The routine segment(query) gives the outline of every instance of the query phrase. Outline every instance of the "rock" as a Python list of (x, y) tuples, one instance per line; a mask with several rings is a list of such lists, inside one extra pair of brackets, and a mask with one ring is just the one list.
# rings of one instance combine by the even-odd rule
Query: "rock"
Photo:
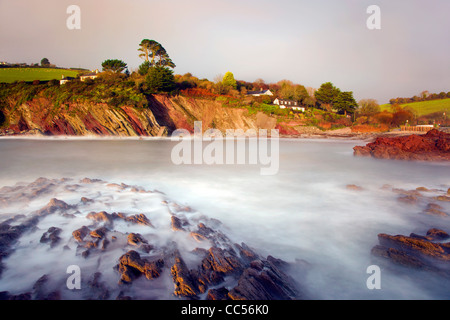
[(171, 222), (172, 230), (177, 231), (184, 231), (183, 224), (180, 218), (177, 217), (173, 215), (171, 217)]
[(440, 206), (440, 205), (432, 203), (429, 203), (424, 212), (423, 213), (430, 215), (445, 217), (449, 216), (448, 215), (448, 214), (443, 211), (443, 207)]
[(42, 236), (40, 240), (40, 243), (46, 243), (50, 242), (50, 247), (53, 248), (61, 239), (59, 236), (62, 230), (60, 228), (54, 227), (50, 227)]
[(450, 270), (450, 243), (434, 242), (432, 241), (440, 241), (448, 239), (449, 235), (444, 231), (439, 229), (434, 228), (429, 230), (425, 236), (413, 234), (409, 236), (399, 235), (394, 236), (383, 234), (378, 234), (379, 244), (374, 247), (371, 252), (375, 256), (382, 257), (396, 264), (412, 268), (436, 272), (440, 274), (448, 275), (448, 270)]
[(109, 298), (110, 297), (110, 293), (108, 288), (105, 283), (104, 283), (100, 281), (102, 274), (99, 272), (95, 272), (91, 280), (89, 280), (87, 284), (91, 290), (90, 291), (90, 295), (91, 295), (90, 299), (99, 300), (105, 300)]
[(435, 228), (428, 230), (426, 235), (429, 240), (432, 241), (436, 241), (445, 240), (449, 238), (450, 238), (449, 234), (442, 230)]
[(144, 243), (142, 244), (146, 244), (148, 243), (147, 240), (145, 240), (141, 234), (137, 233), (130, 233), (127, 237), (127, 241), (129, 245), (137, 246), (138, 245)]
[(94, 238), (103, 239), (106, 234), (109, 231), (104, 227), (100, 227), (102, 228), (98, 228), (90, 232), (90, 236)]
[(80, 201), (84, 204), (90, 203), (94, 202), (94, 200), (84, 197), (81, 197)]
[(192, 299), (198, 299), (198, 295), (201, 291), (198, 286), (197, 280), (192, 275), (181, 256), (178, 250), (174, 254), (174, 263), (171, 268), (171, 272), (173, 280), (175, 287), (174, 294), (177, 296), (184, 297)]
[(299, 298), (299, 293), (294, 285), (295, 281), (281, 270), (273, 263), (268, 260), (258, 260), (253, 262), (252, 262), (249, 268), (245, 269), (238, 281), (238, 285), (229, 292), (228, 295), (232, 300), (290, 300)]
[(4, 291), (0, 292), (0, 300), (31, 300), (31, 293), (25, 293), (17, 295), (12, 295), (8, 292), (7, 291)]
[(191, 232), (190, 235), (196, 240), (200, 242), (208, 239), (213, 235), (215, 234), (215, 231), (204, 224), (203, 223), (199, 223), (197, 227), (198, 227), (196, 231)]
[(362, 191), (363, 189), (363, 188), (354, 184), (348, 184), (347, 186), (346, 184), (346, 189), (351, 190), (358, 191)]
[(354, 147), (354, 156), (370, 156), (381, 159), (413, 160), (432, 161), (450, 161), (450, 134), (434, 129), (423, 135), (413, 135), (397, 137), (379, 137), (373, 142), (369, 143), (365, 146), (358, 146)]
[(223, 287), (216, 289), (212, 289), (208, 290), (207, 298), (205, 299), (210, 300), (230, 300), (229, 295), (228, 297), (229, 290), (224, 287)]
[(135, 215), (126, 217), (125, 219), (126, 221), (142, 225), (149, 226), (153, 227), (148, 218), (143, 214), (137, 214)]
[(450, 202), (450, 196), (445, 195), (441, 195), (441, 196), (434, 197), (435, 200), (441, 201)]
[(72, 234), (76, 241), (81, 242), (83, 241), (85, 236), (90, 232), (90, 229), (88, 227), (84, 226), (72, 232)]
[(115, 216), (104, 211), (100, 211), (102, 212), (92, 212), (88, 214), (87, 214), (86, 218), (98, 222), (104, 222), (108, 224), (111, 224), (115, 218)]
[(56, 198), (52, 198), (47, 205), (38, 211), (37, 214), (39, 216), (43, 216), (54, 213), (55, 212), (59, 210), (63, 213), (72, 208), (74, 207), (69, 205), (65, 202), (57, 199)]
[(151, 261), (146, 259), (142, 259), (139, 253), (133, 250), (130, 250), (125, 254), (120, 257), (119, 263), (116, 267), (121, 274), (121, 278), (119, 283), (124, 284), (131, 283), (135, 279), (141, 275), (144, 274), (147, 279), (153, 279), (158, 278), (161, 274), (164, 263), (164, 259), (158, 259)]
[(89, 184), (103, 182), (101, 179), (95, 179), (87, 178), (87, 177), (85, 178), (80, 180), (80, 183)]
[(397, 199), (399, 201), (408, 204), (416, 204), (418, 202), (418, 198), (416, 196), (412, 195), (405, 195), (407, 196), (402, 196)]

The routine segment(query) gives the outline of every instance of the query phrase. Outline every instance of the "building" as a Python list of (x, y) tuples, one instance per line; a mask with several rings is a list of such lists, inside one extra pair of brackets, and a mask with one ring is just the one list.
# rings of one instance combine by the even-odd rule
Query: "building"
[(273, 103), (274, 104), (278, 105), (281, 109), (290, 108), (290, 109), (300, 111), (305, 112), (305, 107), (302, 106), (297, 103), (299, 102), (292, 100), (282, 99), (276, 98)]
[(72, 77), (66, 77), (63, 75), (62, 74), (62, 79), (60, 81), (60, 85), (62, 85), (72, 80), (74, 80), (74, 78)]
[(258, 91), (249, 91), (248, 90), (247, 95), (253, 96), (257, 96), (266, 95), (273, 96), (273, 93), (269, 90), (263, 90), (262, 88)]
[(80, 76), (80, 80), (83, 81), (85, 81), (87, 79), (96, 79), (98, 77), (99, 73), (98, 69), (96, 69), (96, 70), (86, 74)]

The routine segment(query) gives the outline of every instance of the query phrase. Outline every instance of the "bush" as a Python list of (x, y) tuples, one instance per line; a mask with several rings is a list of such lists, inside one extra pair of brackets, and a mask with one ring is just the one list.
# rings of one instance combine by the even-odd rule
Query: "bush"
[(154, 67), (151, 67), (149, 70), (146, 78), (147, 92), (148, 93), (152, 94), (160, 92), (170, 92), (175, 89), (175, 82), (174, 78), (173, 71), (165, 67), (158, 66)]
[(409, 111), (407, 110), (399, 110), (393, 114), (392, 125), (397, 126), (404, 125), (408, 122), (410, 125), (415, 116)]

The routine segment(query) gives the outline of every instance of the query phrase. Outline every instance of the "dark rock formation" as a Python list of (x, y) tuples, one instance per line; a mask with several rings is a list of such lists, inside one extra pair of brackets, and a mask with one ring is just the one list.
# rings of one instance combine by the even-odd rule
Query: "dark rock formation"
[(375, 141), (364, 146), (358, 146), (354, 147), (354, 155), (359, 156), (370, 156), (381, 159), (414, 160), (439, 161), (450, 161), (450, 134), (434, 129), (423, 135), (413, 135), (398, 137), (378, 137)]
[(41, 243), (50, 243), (50, 247), (53, 248), (61, 239), (59, 236), (62, 230), (60, 228), (54, 227), (50, 227), (42, 236), (40, 240)]
[(429, 230), (425, 236), (418, 235), (413, 233), (409, 235), (411, 236), (378, 234), (379, 244), (372, 248), (372, 255), (386, 259), (398, 265), (421, 270), (430, 271), (449, 276), (448, 271), (450, 271), (450, 242), (440, 242), (450, 237), (446, 232), (439, 229), (434, 228)]
[(85, 236), (90, 233), (90, 229), (88, 227), (84, 226), (74, 231), (73, 232), (72, 234), (76, 241), (81, 242), (83, 241)]
[(229, 292), (228, 295), (232, 300), (290, 300), (299, 298), (299, 293), (294, 285), (295, 281), (281, 270), (276, 264), (281, 265), (280, 261), (269, 256), (266, 260), (256, 260), (251, 263), (249, 268), (244, 271), (239, 279), (238, 285)]

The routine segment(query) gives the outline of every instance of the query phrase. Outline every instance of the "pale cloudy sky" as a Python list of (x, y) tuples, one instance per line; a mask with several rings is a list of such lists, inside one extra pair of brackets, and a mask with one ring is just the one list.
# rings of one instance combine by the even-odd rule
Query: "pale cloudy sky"
[[(198, 77), (212, 80), (219, 74), (232, 71), (237, 79), (249, 81), (262, 78), (268, 83), (286, 79), (316, 88), (329, 80), (344, 91), (353, 91), (356, 99), (374, 98), (383, 103), (394, 97), (415, 95), (426, 89), (432, 92), (450, 91), (450, 0), (444, 0), (238, 0), (57, 0), (0, 0), (0, 61), (35, 63), (45, 57), (58, 66), (68, 67), (101, 68), (101, 62), (107, 59), (122, 59), (134, 70), (141, 62), (137, 50), (142, 39), (146, 38), (158, 41), (164, 46), (177, 66), (174, 72), (180, 74), (190, 72)], [(74, 4), (81, 8), (81, 30), (70, 30), (66, 27), (67, 7)], [(374, 4), (381, 8), (381, 30), (370, 30), (366, 27), (367, 7)]]

